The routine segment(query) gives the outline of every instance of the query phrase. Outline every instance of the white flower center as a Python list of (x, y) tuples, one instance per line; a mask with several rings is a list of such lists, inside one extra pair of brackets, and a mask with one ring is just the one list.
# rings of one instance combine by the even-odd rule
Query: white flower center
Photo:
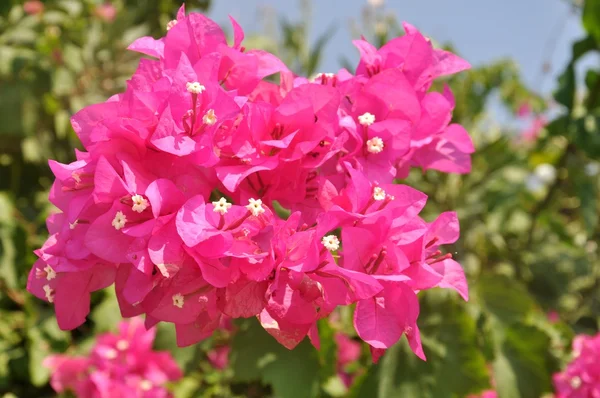
[(382, 152), (384, 147), (384, 143), (382, 139), (379, 137), (372, 137), (374, 138), (368, 140), (366, 144), (367, 146), (367, 151), (374, 154)]
[(50, 265), (46, 265), (46, 266), (44, 269), (44, 270), (46, 274), (46, 279), (49, 281), (55, 278), (56, 277), (56, 273)]
[(45, 296), (48, 301), (48, 302), (53, 303), (54, 301), (54, 289), (51, 288), (50, 285), (45, 285), (44, 284), (43, 289), (45, 293)]
[(218, 212), (222, 215), (226, 214), (228, 211), (232, 206), (232, 204), (227, 202), (225, 198), (221, 198), (217, 201), (212, 202), (214, 208), (213, 209), (214, 212)]
[(118, 340), (116, 344), (116, 348), (121, 351), (127, 350), (129, 348), (129, 344), (128, 341), (124, 340)]
[(367, 112), (362, 115), (358, 116), (358, 120), (361, 125), (367, 127), (371, 125), (375, 122), (375, 116), (372, 114), (368, 112)]
[(177, 25), (178, 21), (176, 20), (172, 20), (168, 22), (166, 26), (166, 30), (168, 31), (173, 28), (173, 27)]
[(209, 109), (205, 114), (202, 119), (203, 123), (210, 126), (214, 125), (217, 121), (217, 118), (213, 109)]
[(262, 205), (262, 200), (260, 199), (256, 200), (250, 197), (249, 202), (249, 203), (246, 207), (252, 214), (254, 216), (258, 216), (263, 213), (265, 212), (265, 210)]
[(570, 384), (573, 389), (577, 389), (582, 385), (582, 381), (580, 377), (576, 376), (575, 376), (570, 380)]
[(334, 235), (329, 235), (324, 237), (323, 237), (321, 243), (322, 241), (323, 246), (330, 251), (335, 251), (339, 249), (340, 243), (338, 238)]
[(122, 229), (125, 225), (127, 221), (127, 217), (122, 213), (124, 212), (118, 211), (115, 216), (112, 222), (112, 226), (117, 230), (118, 230)]
[(109, 359), (113, 359), (117, 358), (118, 354), (118, 353), (116, 350), (112, 349), (107, 349), (104, 353), (105, 358)]
[(141, 213), (147, 208), (148, 208), (149, 204), (148, 200), (143, 197), (142, 195), (137, 194), (131, 197), (133, 203), (132, 210), (136, 212)]
[(318, 74), (314, 76), (315, 77), (310, 80), (313, 82), (317, 82), (321, 80), (324, 76), (327, 79), (331, 79), (336, 75), (333, 73), (318, 73)]
[(178, 293), (172, 296), (173, 304), (175, 306), (179, 308), (182, 308), (184, 304), (184, 298), (182, 294)]
[(378, 187), (374, 187), (373, 192), (373, 199), (377, 201), (380, 201), (385, 199), (386, 195), (386, 193), (382, 188)]
[(186, 87), (187, 91), (193, 94), (200, 94), (205, 90), (205, 86), (202, 85), (198, 82), (188, 82), (187, 84), (186, 82)]
[(140, 389), (144, 391), (148, 391), (152, 389), (153, 385), (149, 380), (141, 380), (139, 384)]

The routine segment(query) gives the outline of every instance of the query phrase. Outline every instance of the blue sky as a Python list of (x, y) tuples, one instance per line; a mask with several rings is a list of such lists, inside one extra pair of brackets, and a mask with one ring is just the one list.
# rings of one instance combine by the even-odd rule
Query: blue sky
[[(553, 88), (555, 78), (569, 59), (571, 43), (585, 34), (576, 15), (572, 15), (566, 0), (385, 0), (384, 9), (394, 13), (398, 20), (410, 22), (438, 42), (451, 42), (462, 56), (474, 65), (485, 63), (503, 57), (511, 57), (520, 65), (525, 81), (533, 88), (548, 94)], [(345, 56), (353, 60), (357, 60), (357, 53), (351, 44), (350, 21), (358, 19), (363, 9), (367, 4), (367, 0), (313, 0), (313, 22), (311, 35), (313, 40), (333, 23), (339, 28), (326, 47), (321, 69), (326, 72), (339, 69), (339, 57)], [(300, 20), (299, 0), (214, 0), (210, 16), (219, 23), (226, 24), (228, 14), (234, 16), (247, 31), (261, 31), (263, 26), (260, 9), (267, 6), (292, 20)], [(548, 47), (553, 50), (550, 74), (542, 79), (542, 65), (548, 57)]]

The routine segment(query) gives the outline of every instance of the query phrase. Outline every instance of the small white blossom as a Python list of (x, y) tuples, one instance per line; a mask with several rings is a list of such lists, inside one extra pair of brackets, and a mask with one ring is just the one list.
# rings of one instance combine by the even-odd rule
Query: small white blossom
[(166, 30), (168, 31), (173, 28), (173, 27), (177, 25), (178, 21), (176, 20), (172, 20), (168, 22), (166, 26)]
[(358, 116), (358, 120), (361, 125), (366, 127), (372, 125), (375, 121), (375, 116), (372, 114), (368, 112), (367, 112), (362, 115)]
[(205, 90), (205, 86), (202, 85), (198, 82), (188, 82), (187, 84), (186, 82), (186, 87), (187, 91), (193, 94), (200, 94)]
[(153, 387), (153, 383), (148, 380), (142, 380), (141, 382), (140, 380), (139, 386), (142, 391), (150, 391)]
[(56, 277), (56, 273), (50, 265), (46, 265), (46, 266), (44, 269), (44, 271), (46, 275), (46, 279), (49, 281), (55, 278)]
[(107, 349), (104, 353), (104, 357), (108, 359), (113, 359), (117, 358), (118, 354), (118, 353), (116, 350), (112, 349)]
[(137, 194), (131, 197), (133, 203), (132, 210), (136, 212), (141, 213), (147, 208), (148, 208), (149, 204), (148, 200), (141, 195)]
[(321, 243), (322, 241), (323, 246), (330, 251), (335, 251), (339, 249), (340, 243), (338, 238), (334, 235), (329, 235), (324, 237), (323, 237)]
[(121, 351), (127, 350), (129, 347), (129, 342), (125, 340), (121, 339), (122, 340), (118, 340), (116, 344), (116, 348)]
[(372, 137), (374, 138), (368, 140), (366, 144), (367, 146), (367, 151), (374, 154), (382, 152), (384, 147), (384, 143), (382, 139), (379, 137)]
[(534, 174), (539, 177), (541, 181), (542, 181), (546, 184), (551, 184), (556, 178), (556, 168), (550, 164), (544, 163), (537, 166), (534, 171)]
[(262, 206), (262, 200), (260, 199), (256, 200), (252, 198), (249, 198), (249, 203), (246, 207), (252, 214), (254, 216), (258, 216), (263, 213), (265, 212), (265, 210)]
[(54, 289), (51, 288), (50, 285), (45, 285), (44, 284), (43, 289), (45, 293), (45, 296), (48, 301), (48, 302), (53, 303), (54, 301)]
[(586, 164), (584, 168), (585, 174), (588, 176), (593, 177), (599, 174), (600, 172), (600, 163), (595, 162), (591, 162), (587, 164)]
[(125, 225), (127, 221), (127, 217), (122, 213), (124, 212), (118, 211), (115, 216), (112, 222), (112, 226), (117, 230), (118, 230), (122, 229)]
[(333, 73), (319, 73), (315, 75), (314, 78), (310, 79), (311, 82), (317, 82), (324, 77), (328, 79), (330, 79), (334, 77), (336, 75)]
[(202, 119), (203, 123), (210, 126), (214, 125), (217, 121), (218, 120), (213, 109), (209, 109), (205, 114)]
[(173, 304), (173, 305), (179, 308), (182, 308), (184, 304), (184, 296), (180, 293), (178, 293), (172, 296)]
[(580, 377), (576, 376), (575, 376), (570, 380), (570, 384), (573, 389), (577, 389), (582, 385), (582, 381)]
[(220, 213), (222, 215), (226, 214), (228, 211), (232, 206), (232, 204), (227, 202), (225, 198), (220, 198), (219, 201), (214, 201), (212, 202), (213, 206), (213, 211), (216, 212)]
[(385, 199), (386, 197), (386, 193), (382, 188), (378, 187), (374, 187), (373, 192), (373, 199), (377, 200), (375, 201), (380, 201)]

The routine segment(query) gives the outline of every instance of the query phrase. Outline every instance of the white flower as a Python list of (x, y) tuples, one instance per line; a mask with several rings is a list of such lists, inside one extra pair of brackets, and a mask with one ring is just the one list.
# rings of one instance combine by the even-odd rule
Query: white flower
[(122, 340), (118, 340), (116, 344), (116, 348), (121, 351), (127, 350), (129, 348), (129, 344), (128, 341), (121, 339)]
[(179, 308), (182, 308), (184, 304), (184, 298), (182, 294), (180, 293), (178, 293), (172, 296), (173, 304), (175, 306)]
[(153, 387), (153, 383), (148, 380), (142, 380), (141, 382), (140, 380), (139, 386), (142, 391), (150, 391)]
[(260, 199), (256, 200), (252, 198), (249, 198), (249, 203), (246, 207), (252, 214), (254, 216), (258, 216), (263, 213), (265, 212), (265, 210), (262, 206), (262, 200)]
[(188, 82), (187, 84), (186, 82), (186, 87), (187, 91), (193, 94), (200, 94), (205, 90), (205, 86), (202, 85), (198, 82)]
[(112, 226), (117, 230), (118, 230), (122, 229), (125, 225), (127, 221), (127, 217), (122, 213), (124, 212), (118, 211), (115, 216), (112, 222)]
[(336, 75), (333, 73), (318, 73), (311, 79), (309, 80), (312, 82), (318, 82), (324, 77), (327, 79), (331, 79)]
[(361, 125), (366, 127), (372, 125), (375, 121), (375, 116), (372, 114), (368, 112), (367, 112), (362, 115), (358, 116), (358, 120)]
[(131, 197), (133, 203), (132, 210), (136, 212), (141, 213), (149, 206), (149, 204), (148, 200), (143, 197), (142, 195), (137, 194)]
[(384, 143), (382, 139), (379, 137), (372, 137), (374, 138), (368, 140), (366, 144), (367, 146), (367, 151), (374, 154), (382, 152), (384, 147)]
[(600, 172), (600, 163), (595, 162), (591, 162), (587, 164), (586, 163), (584, 170), (586, 175), (592, 177), (598, 175)]
[(104, 357), (108, 359), (113, 359), (117, 358), (118, 354), (118, 353), (116, 350), (112, 349), (107, 349), (104, 353)]
[(45, 285), (44, 284), (43, 289), (45, 293), (45, 296), (48, 301), (48, 302), (53, 303), (54, 301), (54, 289), (51, 288), (50, 285)]
[(213, 109), (209, 109), (205, 114), (202, 119), (203, 123), (210, 126), (214, 125), (217, 121), (217, 118)]
[(213, 206), (213, 211), (216, 212), (220, 213), (222, 215), (226, 214), (228, 211), (232, 206), (232, 204), (227, 202), (225, 198), (220, 198), (219, 201), (214, 201), (212, 202)]
[(556, 178), (556, 171), (555, 167), (546, 163), (544, 163), (537, 166), (534, 171), (534, 174), (540, 178), (540, 180), (546, 184), (552, 183)]
[(577, 389), (582, 385), (582, 381), (580, 377), (576, 376), (575, 376), (570, 380), (570, 384), (573, 389)]
[(327, 235), (329, 236), (324, 236), (321, 241), (324, 247), (330, 251), (335, 251), (339, 249), (340, 243), (338, 238), (334, 235)]
[(375, 201), (380, 201), (385, 199), (386, 195), (386, 193), (382, 188), (378, 187), (374, 187), (373, 192), (373, 199), (377, 200)]
[(56, 273), (50, 265), (46, 265), (46, 266), (44, 269), (46, 275), (46, 279), (49, 281), (55, 278), (56, 277)]
[(166, 30), (168, 31), (173, 28), (173, 27), (177, 25), (178, 21), (176, 20), (172, 20), (168, 22), (166, 26)]

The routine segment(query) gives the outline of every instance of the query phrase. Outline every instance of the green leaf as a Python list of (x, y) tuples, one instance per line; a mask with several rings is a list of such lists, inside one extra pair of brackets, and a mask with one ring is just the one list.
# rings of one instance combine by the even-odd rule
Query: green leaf
[(176, 341), (176, 334), (174, 324), (161, 323), (156, 326), (157, 332), (154, 344), (154, 348), (158, 350), (169, 350), (178, 364), (183, 369), (193, 368), (195, 358), (198, 350), (198, 345), (194, 345), (186, 347), (178, 347)]
[(564, 72), (559, 76), (558, 81), (559, 86), (554, 95), (556, 101), (571, 110), (573, 109), (575, 96), (575, 87), (576, 83), (575, 78), (575, 68), (573, 63), (570, 63), (566, 68)]
[(535, 306), (535, 302), (524, 287), (515, 280), (503, 275), (483, 275), (474, 286), (474, 295), (473, 299), (477, 301), (487, 313), (488, 313), (496, 320), (507, 325), (524, 320), (527, 315), (532, 311)]
[(585, 3), (583, 11), (582, 21), (585, 28), (590, 35), (594, 36), (597, 41), (600, 42), (600, 0), (585, 0)]
[(234, 372), (234, 379), (238, 381), (247, 382), (258, 380), (271, 385), (276, 396), (280, 398), (302, 398), (315, 396), (318, 392), (320, 367), (317, 352), (306, 339), (293, 350), (288, 350), (282, 346), (260, 326), (257, 320), (252, 319), (242, 322), (240, 329), (234, 338), (232, 345), (231, 359)]
[(121, 316), (114, 289), (105, 289), (106, 296), (103, 301), (93, 309), (90, 317), (94, 322), (96, 332), (104, 332), (115, 331), (118, 323), (121, 319)]
[(43, 361), (50, 353), (50, 345), (45, 341), (42, 333), (39, 328), (33, 327), (28, 329), (29, 347), (29, 370), (31, 382), (36, 386), (41, 386), (47, 383), (49, 376), (49, 370), (42, 365)]
[(504, 339), (501, 343), (495, 360), (493, 364), (494, 374), (498, 393), (500, 398), (539, 398), (543, 393), (551, 390), (551, 376), (555, 368), (553, 361), (549, 353), (549, 348), (550, 339), (545, 333), (534, 327), (516, 323), (505, 331)]

